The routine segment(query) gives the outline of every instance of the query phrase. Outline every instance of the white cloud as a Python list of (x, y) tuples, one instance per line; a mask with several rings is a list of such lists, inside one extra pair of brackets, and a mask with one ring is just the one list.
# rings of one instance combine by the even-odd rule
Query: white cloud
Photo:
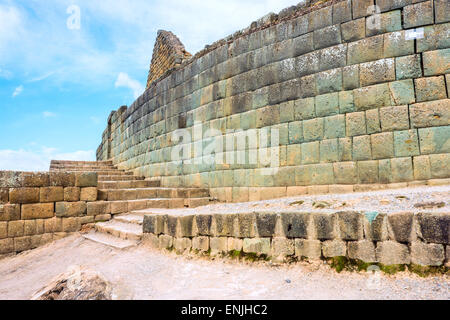
[(0, 150), (0, 170), (25, 171), (49, 171), (50, 160), (63, 160), (86, 161), (95, 161), (95, 151), (91, 150), (87, 151), (77, 151), (70, 153), (61, 153), (56, 149), (43, 147), (39, 150), (27, 150), (23, 149), (15, 150)]
[(58, 116), (54, 113), (49, 111), (44, 111), (42, 114), (44, 118), (49, 118)]
[(21, 84), (20, 86), (15, 89), (12, 95), (12, 97), (15, 97), (19, 95), (23, 92), (24, 88)]
[(126, 87), (132, 90), (133, 91), (133, 95), (135, 99), (139, 97), (144, 91), (144, 86), (138, 81), (133, 79), (127, 74), (123, 72), (120, 72), (115, 83), (115, 88), (122, 87)]

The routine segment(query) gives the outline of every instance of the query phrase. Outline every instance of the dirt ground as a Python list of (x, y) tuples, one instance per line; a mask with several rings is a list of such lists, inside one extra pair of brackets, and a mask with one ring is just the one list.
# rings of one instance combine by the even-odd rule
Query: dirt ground
[(422, 278), (410, 273), (399, 273), (394, 276), (388, 276), (378, 273), (374, 274), (350, 272), (337, 273), (323, 263), (308, 264), (304, 262), (281, 266), (277, 266), (266, 262), (253, 263), (232, 261), (228, 259), (207, 260), (206, 258), (197, 258), (178, 256), (173, 253), (165, 253), (142, 246), (133, 247), (126, 250), (118, 250), (87, 240), (77, 234), (34, 250), (0, 260), (0, 299), (28, 299), (62, 273), (79, 266), (96, 271), (111, 284), (114, 299), (236, 299), (242, 300), (251, 299), (445, 299), (450, 300), (450, 276), (437, 276)]

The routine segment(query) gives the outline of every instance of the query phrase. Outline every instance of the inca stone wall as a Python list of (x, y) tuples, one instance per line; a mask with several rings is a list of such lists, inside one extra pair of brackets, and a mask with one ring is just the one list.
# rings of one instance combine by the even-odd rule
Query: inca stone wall
[[(448, 0), (348, 0), (344, 1), (321, 1), (292, 7), (254, 22), (250, 27), (213, 44), (155, 82), (129, 108), (123, 107), (111, 115), (97, 154), (99, 160), (112, 159), (115, 165), (141, 175), (161, 180), (162, 186), (208, 187), (218, 200), (243, 201), (290, 195), (303, 191), (360, 190), (367, 186), (414, 183), (450, 177), (450, 10)], [(211, 161), (198, 149), (222, 138), (227, 143), (213, 157), (225, 159), (247, 158), (255, 152), (276, 152), (280, 167), (270, 175), (264, 173), (268, 164)], [(229, 151), (239, 130), (262, 132), (266, 128), (279, 130), (279, 148), (248, 144)], [(195, 137), (185, 143), (190, 149), (192, 159), (173, 160), (172, 151), (179, 144), (172, 134), (179, 129), (186, 129)], [(210, 136), (195, 136), (194, 131), (201, 129), (204, 134), (209, 129), (216, 129)]]
[(40, 173), (26, 172), (0, 171), (0, 255), (20, 252), (32, 249), (81, 230), (82, 225), (104, 219), (98, 214), (97, 189), (97, 173), (44, 172)]
[(373, 217), (354, 211), (327, 213), (284, 212), (280, 213), (256, 212), (229, 214), (197, 214), (185, 215), (149, 214), (144, 217), (144, 240), (155, 248), (164, 249), (174, 249), (179, 253), (194, 251), (216, 254), (224, 254), (236, 252), (263, 255), (279, 261), (292, 258), (308, 258), (312, 259), (344, 257), (369, 263), (379, 263), (383, 265), (402, 265), (441, 266), (449, 261), (449, 215), (444, 213), (417, 213), (405, 212), (377, 215)]
[(147, 89), (151, 83), (164, 75), (168, 71), (180, 65), (185, 60), (191, 57), (190, 53), (186, 51), (182, 43), (173, 33), (159, 29), (154, 49), (147, 83)]

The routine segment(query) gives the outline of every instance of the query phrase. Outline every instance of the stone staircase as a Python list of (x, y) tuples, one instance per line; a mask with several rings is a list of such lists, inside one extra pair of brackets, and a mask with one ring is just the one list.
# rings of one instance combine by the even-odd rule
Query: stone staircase
[(209, 190), (204, 188), (165, 188), (160, 186), (160, 181), (147, 180), (143, 177), (135, 176), (130, 172), (118, 169), (111, 161), (88, 162), (84, 161), (64, 161), (52, 160), (49, 171), (82, 172), (98, 172), (98, 203), (109, 203), (109, 209), (112, 219), (105, 222), (97, 222), (94, 227), (95, 231), (85, 235), (85, 238), (119, 248), (124, 248), (135, 245), (142, 239), (143, 214), (133, 211), (154, 208), (193, 208), (210, 204)]

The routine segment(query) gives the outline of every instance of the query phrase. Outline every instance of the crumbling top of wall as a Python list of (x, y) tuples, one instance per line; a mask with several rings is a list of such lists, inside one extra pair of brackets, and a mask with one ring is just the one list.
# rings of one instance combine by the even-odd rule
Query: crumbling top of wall
[(189, 59), (192, 55), (186, 51), (184, 46), (181, 42), (178, 37), (171, 32), (163, 30), (159, 30), (155, 44), (149, 73), (147, 83), (147, 89), (152, 82), (156, 80), (168, 71), (180, 65), (184, 60)]

